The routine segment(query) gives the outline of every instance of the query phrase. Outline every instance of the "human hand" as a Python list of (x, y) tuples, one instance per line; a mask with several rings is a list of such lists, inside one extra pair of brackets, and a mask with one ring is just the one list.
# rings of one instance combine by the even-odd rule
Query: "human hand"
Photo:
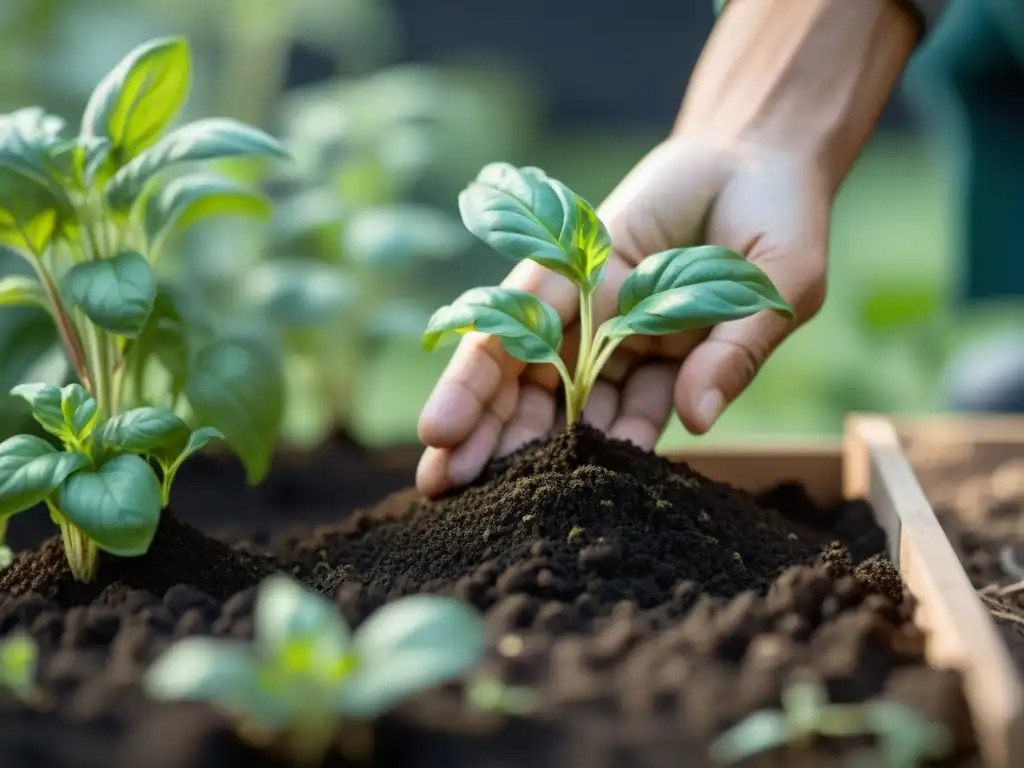
[[(831, 187), (815, 164), (795, 155), (746, 143), (718, 144), (680, 135), (659, 145), (625, 179), (598, 210), (614, 244), (594, 304), (596, 326), (615, 314), (617, 292), (628, 274), (645, 256), (671, 248), (706, 242), (734, 249), (759, 266), (797, 313), (794, 321), (768, 311), (706, 330), (659, 337), (635, 336), (624, 342), (606, 366), (588, 401), (582, 419), (612, 437), (652, 449), (675, 408), (685, 426), (694, 434), (706, 433), (724, 409), (746, 388), (769, 356), (794, 328), (817, 313), (825, 294), (827, 240)], [(506, 354), (497, 338), (470, 332), (463, 339), (424, 408), (419, 421), (419, 437), (427, 446), (417, 471), (417, 486), (431, 497), (472, 482), (492, 457), (507, 454), (562, 427), (565, 416), (558, 413), (560, 377), (551, 365), (528, 365)], [(502, 284), (532, 292), (557, 310), (566, 329), (562, 355), (571, 371), (578, 346), (578, 291), (570, 282), (529, 260), (519, 263)]]

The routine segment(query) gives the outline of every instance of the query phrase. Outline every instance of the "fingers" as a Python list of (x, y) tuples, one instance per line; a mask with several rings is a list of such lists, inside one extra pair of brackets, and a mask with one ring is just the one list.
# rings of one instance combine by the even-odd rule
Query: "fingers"
[(704, 434), (712, 427), (726, 407), (748, 387), (771, 354), (798, 325), (815, 314), (820, 306), (824, 288), (824, 262), (819, 275), (816, 263), (800, 262), (781, 258), (761, 265), (781, 293), (795, 308), (798, 320), (784, 318), (773, 312), (763, 311), (754, 316), (714, 327), (705, 340), (698, 344), (685, 359), (679, 371), (674, 390), (675, 407), (685, 427), (694, 434)]
[(675, 363), (653, 363), (639, 367), (628, 379), (622, 391), (617, 415), (607, 431), (610, 438), (628, 441), (645, 450), (653, 450), (672, 412), (673, 400), (673, 381), (679, 372), (679, 365)]

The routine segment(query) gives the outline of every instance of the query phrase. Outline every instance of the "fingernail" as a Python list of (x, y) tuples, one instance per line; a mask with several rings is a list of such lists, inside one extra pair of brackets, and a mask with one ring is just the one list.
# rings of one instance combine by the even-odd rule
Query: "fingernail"
[(720, 415), (725, 405), (725, 399), (723, 393), (717, 389), (712, 389), (703, 393), (698, 400), (697, 415), (706, 430), (711, 428)]

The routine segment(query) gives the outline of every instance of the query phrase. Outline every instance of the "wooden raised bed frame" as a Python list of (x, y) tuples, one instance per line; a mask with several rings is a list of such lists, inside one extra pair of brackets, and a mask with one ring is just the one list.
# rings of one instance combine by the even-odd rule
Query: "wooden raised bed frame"
[(1024, 765), (1024, 695), (1011, 658), (930, 506), (901, 447), (895, 423), (882, 416), (856, 414), (848, 418), (843, 441), (783, 445), (713, 446), (666, 452), (668, 459), (685, 461), (704, 475), (756, 493), (782, 481), (800, 481), (818, 502), (831, 503), (846, 498), (866, 498), (874, 509), (879, 523), (889, 536), (889, 555), (918, 602), (916, 621), (927, 636), (926, 658), (934, 667), (955, 669), (961, 673), (981, 752), (987, 766), (1007, 768)]

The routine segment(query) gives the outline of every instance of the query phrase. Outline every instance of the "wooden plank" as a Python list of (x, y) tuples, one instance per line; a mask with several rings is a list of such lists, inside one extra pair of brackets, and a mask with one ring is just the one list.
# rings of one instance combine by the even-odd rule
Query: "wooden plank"
[(756, 493), (783, 481), (803, 482), (813, 498), (823, 504), (842, 499), (863, 497), (870, 500), (880, 524), (890, 536), (890, 554), (918, 602), (916, 621), (927, 634), (927, 657), (932, 666), (955, 668), (961, 673), (985, 764), (997, 768), (1024, 766), (1024, 731), (1021, 714), (1024, 709), (1013, 662), (933, 512), (901, 448), (895, 426), (885, 417), (856, 415), (849, 418), (843, 441), (783, 445), (709, 446), (666, 452), (668, 459), (685, 461), (704, 475)]
[(788, 445), (707, 446), (665, 453), (674, 460), (685, 461), (698, 472), (714, 480), (725, 482), (752, 492), (768, 489), (781, 482), (793, 481), (803, 483), (814, 500), (822, 504), (834, 503), (842, 499), (842, 471), (843, 457), (841, 440), (793, 443)]
[(874, 508), (881, 524), (890, 534), (891, 555), (918, 601), (917, 622), (928, 635), (927, 656), (933, 666), (955, 668), (961, 673), (980, 748), (987, 765), (1000, 768), (1024, 765), (1024, 733), (1021, 729), (1024, 699), (1012, 659), (931, 507), (902, 448), (895, 423), (884, 417), (855, 415), (848, 420), (844, 490), (848, 496), (865, 496)]

